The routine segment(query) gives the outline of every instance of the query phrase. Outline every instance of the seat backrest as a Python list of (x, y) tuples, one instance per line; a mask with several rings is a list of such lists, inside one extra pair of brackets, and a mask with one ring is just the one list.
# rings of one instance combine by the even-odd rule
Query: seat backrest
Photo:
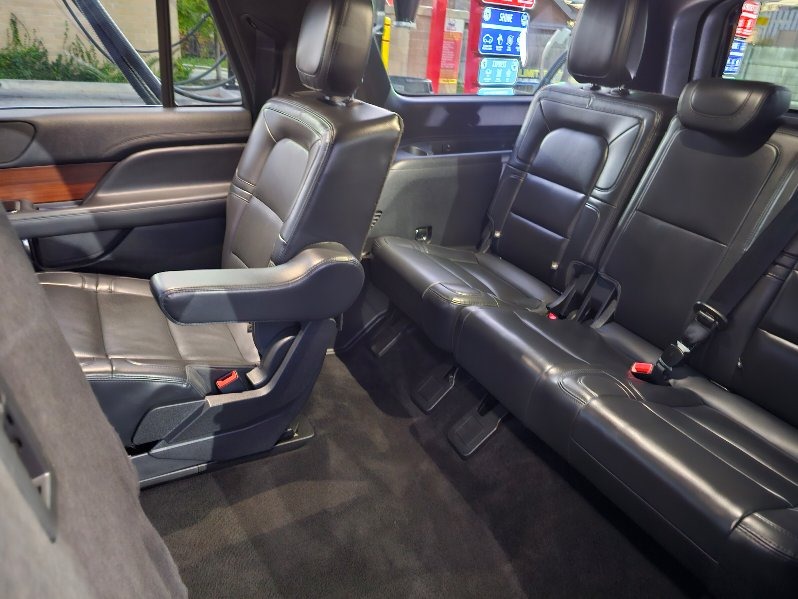
[(609, 245), (600, 268), (604, 277), (614, 283), (619, 293), (614, 319), (621, 325), (656, 346), (663, 347), (678, 337), (691, 316), (692, 304), (701, 299), (706, 299), (765, 223), (767, 216), (789, 198), (796, 185), (790, 182), (798, 155), (798, 138), (788, 130), (778, 128), (783, 114), (789, 109), (790, 95), (786, 89), (772, 84), (718, 79), (690, 82), (680, 97), (678, 112)]
[(675, 100), (656, 94), (633, 92), (620, 88), (632, 80), (641, 57), (647, 22), (645, 3), (639, 0), (587, 0), (573, 33), (568, 59), (569, 70), (575, 79), (585, 85), (558, 84), (547, 87), (537, 93), (531, 105), (511, 157), (503, 172), (489, 216), (494, 234), (494, 249), (497, 254), (557, 289), (565, 287), (570, 263), (577, 261), (593, 264), (610, 234), (675, 110)]
[(229, 192), (227, 208), (227, 226), (222, 262), (225, 268), (261, 267), (284, 263), (310, 244), (333, 241), (343, 244), (357, 257), (360, 253), (383, 185), (401, 134), (401, 120), (395, 113), (355, 100), (353, 96), (362, 79), (372, 40), (373, 7), (370, 0), (312, 0), (305, 14), (298, 43), (296, 64), (302, 83), (313, 91), (270, 99), (261, 110), (239, 164)]
[[(691, 355), (691, 366), (707, 377), (731, 391), (744, 397), (747, 401), (763, 408), (790, 426), (798, 427), (798, 403), (795, 391), (798, 380), (798, 255), (798, 221), (794, 225), (796, 236), (783, 250), (730, 316), (728, 325), (714, 333), (709, 342)], [(798, 456), (798, 446), (793, 428), (791, 433), (779, 433), (782, 427), (766, 425), (756, 426), (757, 411), (742, 415), (736, 413), (736, 418), (742, 418), (755, 430), (769, 430), (769, 441), (780, 447), (779, 443), (793, 438), (784, 452)], [(798, 169), (793, 168), (784, 183), (787, 189), (794, 191), (798, 186)], [(765, 220), (779, 217), (780, 206), (775, 206)], [(723, 405), (728, 409), (739, 412), (739, 405)]]
[[(717, 378), (720, 383), (766, 409), (794, 427), (798, 427), (798, 401), (795, 396), (798, 383), (798, 279), (798, 238), (796, 238), (754, 290), (748, 303), (746, 312), (738, 319), (734, 317), (727, 335), (716, 340), (720, 348), (708, 348), (710, 356), (727, 353), (729, 345), (736, 351), (725, 359), (726, 372)], [(753, 327), (748, 327), (748, 315), (754, 315)], [(737, 339), (745, 340), (745, 345), (739, 346), (733, 342)]]
[(59, 327), (16, 234), (4, 212), (0, 210), (0, 251), (3, 257), (3, 276), (0, 285), (0, 502), (3, 512), (0, 523), (0, 595), (7, 597), (183, 597), (187, 594), (171, 556), (141, 508), (137, 475), (116, 434), (106, 418)]

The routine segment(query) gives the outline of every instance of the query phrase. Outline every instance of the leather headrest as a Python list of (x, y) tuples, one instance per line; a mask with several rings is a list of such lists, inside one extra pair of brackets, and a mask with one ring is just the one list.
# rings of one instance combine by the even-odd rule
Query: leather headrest
[(635, 77), (642, 55), (646, 32), (648, 11), (644, 0), (587, 0), (581, 10), (572, 34), (568, 58), (568, 71), (579, 83), (588, 83), (608, 87), (617, 87), (628, 84)]
[(296, 64), (301, 82), (307, 87), (334, 98), (348, 98), (352, 96), (362, 80), (372, 41), (373, 9), (371, 0), (311, 0), (304, 15), (297, 48)]
[(688, 84), (681, 94), (678, 105), (678, 118), (685, 127), (719, 135), (731, 135), (747, 138), (769, 137), (779, 124), (780, 118), (790, 107), (791, 93), (785, 88), (771, 83), (737, 80), (729, 80), (717, 78), (694, 81)]

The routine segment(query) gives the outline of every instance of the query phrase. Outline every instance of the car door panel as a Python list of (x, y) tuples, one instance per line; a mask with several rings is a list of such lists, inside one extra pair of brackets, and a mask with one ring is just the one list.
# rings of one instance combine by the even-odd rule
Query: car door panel
[(9, 216), (19, 236), (28, 240), (33, 262), (41, 269), (76, 269), (146, 277), (165, 269), (208, 268), (217, 267), (224, 233), (225, 198), (250, 129), (251, 118), (247, 110), (215, 107), (167, 110), (158, 108), (47, 110), (14, 110), (1, 112), (0, 130), (19, 130), (15, 123), (30, 123), (36, 133), (22, 152), (0, 168), (0, 196), (14, 212)]
[(0, 130), (4, 143), (8, 126), (15, 130), (22, 122), (33, 127), (35, 134), (21, 153), (12, 159), (0, 162), (0, 168), (118, 161), (135, 152), (151, 148), (209, 143), (243, 142), (248, 137), (251, 126), (251, 114), (242, 107), (227, 107), (223, 106), (170, 108), (140, 106), (127, 108), (103, 107), (51, 109), (0, 109)]

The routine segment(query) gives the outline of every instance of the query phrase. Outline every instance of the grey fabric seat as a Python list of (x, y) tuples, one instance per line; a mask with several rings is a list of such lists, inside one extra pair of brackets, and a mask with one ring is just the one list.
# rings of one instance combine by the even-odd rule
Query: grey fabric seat
[(416, 321), (437, 346), (452, 351), (456, 325), (464, 306), (514, 306), (531, 311), (545, 311), (545, 305), (573, 280), (576, 265), (594, 263), (619, 219), (674, 110), (675, 101), (662, 95), (614, 89), (631, 83), (641, 56), (648, 16), (644, 3), (636, 1), (592, 0), (583, 9), (573, 35), (567, 64), (575, 79), (586, 86), (552, 85), (536, 93), (510, 158), (503, 171), (488, 216), (492, 242), (482, 250), (471, 248), (446, 248), (393, 237), (377, 239), (373, 247), (373, 280), (399, 309)]
[[(17, 237), (4, 212), (0, 214), (0, 250), (3, 256), (3, 289), (0, 295), (0, 336), (3, 358), (0, 365), (0, 486), (2, 560), (0, 564), (0, 593), (5, 597), (131, 597), (187, 597), (187, 592), (166, 546), (145, 515), (138, 501), (138, 478), (113, 428), (109, 425), (58, 326)], [(49, 473), (49, 484), (40, 492), (30, 479)]]
[[(370, 49), (373, 8), (369, 0), (313, 0), (306, 11), (298, 43), (296, 61), (300, 80), (310, 90), (269, 100), (258, 115), (230, 187), (221, 270), (158, 273), (151, 281), (74, 273), (41, 273), (40, 282), (105, 412), (129, 447), (157, 441), (192, 410), (159, 419), (158, 431), (135, 436), (144, 415), (158, 407), (185, 404), (218, 392), (213, 382), (232, 369), (249, 370), (267, 358), (282, 331), (306, 328), (312, 322), (329, 321), (350, 305), (363, 282), (359, 258), (369, 224), (401, 134), (401, 121), (396, 114), (353, 98), (361, 82)], [(292, 370), (304, 383), (295, 385), (297, 396), (282, 398), (288, 405), (270, 435), (279, 436), (282, 419), (291, 419), (311, 390), (304, 380), (315, 381), (322, 358), (315, 355)], [(327, 325), (314, 343), (323, 344), (334, 329)]]

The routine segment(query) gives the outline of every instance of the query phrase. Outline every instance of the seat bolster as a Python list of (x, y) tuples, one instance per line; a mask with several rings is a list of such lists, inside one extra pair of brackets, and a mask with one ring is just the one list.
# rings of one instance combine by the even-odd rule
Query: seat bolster
[(712, 589), (718, 596), (742, 595), (777, 597), (795, 597), (798, 592), (798, 508), (793, 507), (788, 509), (762, 510), (746, 515), (735, 527), (729, 537)]
[(468, 249), (443, 247), (394, 237), (382, 237), (376, 240), (373, 249), (372, 276), (376, 285), (386, 293), (394, 304), (418, 324), (435, 344), (446, 351), (453, 352), (458, 320), (463, 309), (470, 306), (512, 307), (527, 311), (542, 311), (546, 303), (555, 297), (555, 293), (546, 285), (520, 269), (495, 256)]
[[(698, 574), (722, 586), (724, 592), (771, 588), (781, 596), (788, 587), (794, 597), (798, 580), (795, 575), (798, 564), (798, 462), (745, 427), (705, 404), (698, 395), (685, 389), (647, 385), (639, 386), (643, 401), (617, 395), (596, 396), (575, 418), (568, 455), (571, 462), (622, 506), (631, 506), (630, 513)], [(704, 557), (691, 564), (696, 555)]]

